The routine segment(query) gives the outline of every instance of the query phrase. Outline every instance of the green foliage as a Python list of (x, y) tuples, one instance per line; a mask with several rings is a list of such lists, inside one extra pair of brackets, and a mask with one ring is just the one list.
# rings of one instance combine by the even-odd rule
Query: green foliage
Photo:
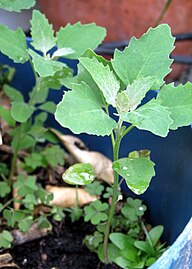
[(100, 182), (96, 181), (93, 182), (93, 183), (86, 185), (85, 189), (89, 194), (95, 196), (93, 195), (99, 196), (101, 195), (104, 189), (104, 187)]
[(94, 180), (95, 176), (95, 174), (93, 168), (90, 164), (85, 164), (81, 163), (79, 164), (75, 164), (69, 167), (62, 176), (63, 179), (66, 183), (74, 185), (85, 185), (90, 183)]
[(138, 199), (133, 199), (130, 197), (128, 197), (126, 202), (123, 206), (121, 210), (121, 213), (128, 219), (134, 222), (134, 221), (138, 221), (139, 217), (143, 216), (143, 215), (146, 210), (146, 206), (144, 205), (142, 205), (142, 201)]
[(106, 221), (108, 217), (107, 214), (107, 213), (109, 206), (107, 203), (103, 203), (99, 200), (97, 200), (93, 202), (88, 206), (87, 206), (84, 208), (85, 214), (84, 220), (87, 222), (87, 221), (91, 221), (92, 224), (98, 224), (103, 221)]
[(10, 248), (13, 241), (13, 238), (10, 232), (6, 230), (2, 230), (4, 231), (1, 233), (0, 234), (0, 248)]
[(20, 11), (24, 9), (28, 9), (34, 6), (36, 2), (36, 0), (29, 0), (25, 1), (17, 0), (0, 0), (0, 8), (3, 9), (10, 11), (20, 12)]
[(154, 167), (154, 163), (148, 159), (144, 158), (123, 158), (114, 162), (112, 168), (116, 171), (124, 178), (128, 186), (131, 190), (137, 194), (141, 194), (145, 192), (148, 187), (152, 177), (155, 175)]
[(11, 189), (7, 182), (0, 182), (0, 197), (4, 197), (11, 192)]

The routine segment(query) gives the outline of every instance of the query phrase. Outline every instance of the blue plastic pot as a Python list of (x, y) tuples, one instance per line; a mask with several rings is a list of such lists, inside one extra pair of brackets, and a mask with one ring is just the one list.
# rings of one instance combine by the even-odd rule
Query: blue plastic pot
[[(135, 128), (122, 142), (120, 157), (126, 157), (129, 151), (144, 149), (148, 149), (152, 152), (151, 157), (156, 164), (156, 175), (153, 179), (149, 188), (144, 195), (140, 196), (144, 201), (150, 210), (151, 221), (153, 225), (163, 224), (165, 230), (163, 239), (170, 244), (176, 241), (171, 247), (150, 269), (167, 269), (192, 268), (192, 252), (188, 250), (192, 248), (192, 221), (187, 225), (192, 214), (191, 205), (192, 173), (192, 131), (190, 126), (188, 127), (180, 128), (176, 131), (171, 131), (167, 138), (161, 138), (145, 131), (139, 131)], [(0, 62), (15, 67), (17, 71), (12, 85), (22, 92), (27, 99), (27, 93), (31, 90), (34, 83), (34, 78), (29, 62), (22, 65), (14, 63), (2, 54), (0, 54)], [(110, 138), (106, 137), (89, 136), (85, 134), (79, 136), (88, 146), (92, 150), (99, 151), (111, 158), (112, 156)], [(49, 99), (53, 100), (57, 103), (61, 100), (63, 91), (51, 90), (49, 95)], [(53, 117), (49, 117), (47, 124), (60, 130), (65, 133), (70, 133), (70, 131), (60, 127)], [(76, 71), (77, 61), (65, 60), (66, 63)], [(136, 196), (123, 185), (123, 190), (128, 195)], [(146, 98), (150, 98), (156, 94), (150, 91)], [(177, 238), (186, 226), (186, 230)]]

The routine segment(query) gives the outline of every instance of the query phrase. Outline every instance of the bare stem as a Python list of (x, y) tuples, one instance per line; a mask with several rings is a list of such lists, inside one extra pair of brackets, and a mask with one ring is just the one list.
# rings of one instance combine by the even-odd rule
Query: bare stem
[(162, 11), (160, 15), (156, 21), (154, 26), (156, 27), (161, 21), (164, 17), (172, 1), (173, 0), (167, 0)]

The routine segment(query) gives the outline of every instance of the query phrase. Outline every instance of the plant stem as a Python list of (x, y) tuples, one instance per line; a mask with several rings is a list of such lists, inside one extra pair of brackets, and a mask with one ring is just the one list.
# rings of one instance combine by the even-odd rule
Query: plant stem
[(158, 26), (158, 25), (161, 21), (165, 15), (172, 1), (173, 0), (167, 0), (160, 15), (155, 23), (154, 27), (155, 25), (155, 27)]
[(76, 208), (80, 207), (78, 205), (78, 185), (76, 185), (76, 205), (75, 203)]
[[(116, 206), (116, 202), (118, 198), (118, 182), (119, 176), (117, 172), (115, 170), (114, 173), (114, 177), (113, 192), (111, 208), (110, 209), (107, 223), (106, 224), (104, 240), (104, 260), (107, 265), (108, 261), (107, 252), (108, 242), (109, 236), (112, 219), (115, 211)], [(114, 145), (113, 150), (113, 157), (114, 161), (118, 160), (119, 156), (119, 149), (121, 141), (121, 136), (120, 138), (118, 134), (117, 135)]]
[(11, 188), (12, 186), (13, 178), (15, 171), (16, 164), (18, 151), (16, 149), (13, 154), (13, 156), (11, 162), (10, 174), (9, 175), (8, 184)]

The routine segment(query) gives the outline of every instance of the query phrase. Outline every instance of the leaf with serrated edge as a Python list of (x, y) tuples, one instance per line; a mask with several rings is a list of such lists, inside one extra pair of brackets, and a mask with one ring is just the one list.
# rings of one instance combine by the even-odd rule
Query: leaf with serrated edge
[(175, 39), (172, 37), (170, 28), (167, 24), (162, 24), (155, 28), (150, 28), (140, 39), (132, 38), (130, 42), (128, 47), (122, 52), (116, 50), (114, 56), (114, 60), (112, 60), (112, 64), (115, 71), (122, 81), (127, 85), (131, 83), (136, 79), (149, 76), (153, 76), (159, 78), (154, 84), (154, 88), (159, 88), (164, 82), (164, 77), (171, 71), (170, 66), (173, 60), (169, 59), (169, 55), (174, 48), (173, 44)]
[(145, 158), (123, 158), (114, 162), (112, 167), (116, 172), (124, 178), (128, 186), (133, 192), (137, 194), (141, 194), (145, 192), (149, 185), (152, 178), (155, 174), (154, 166), (155, 164), (151, 161)]
[(88, 48), (93, 49), (94, 49), (101, 43), (104, 38), (106, 34), (106, 32), (105, 28), (97, 26), (96, 25), (95, 23), (87, 24), (83, 25), (79, 22), (73, 25), (68, 24), (63, 28), (61, 28), (57, 34), (58, 42), (58, 47), (61, 48), (70, 48), (74, 50), (76, 52), (72, 53), (74, 54), (66, 55), (66, 58), (74, 59), (78, 59)]
[(145, 96), (148, 91), (150, 90), (154, 83), (156, 79), (155, 77), (147, 77), (143, 78), (140, 78), (136, 80), (134, 80), (132, 84), (129, 84), (126, 89), (125, 92), (129, 100), (128, 107), (129, 105), (130, 111), (134, 111), (141, 102)]
[(62, 101), (58, 104), (55, 115), (56, 120), (64, 127), (68, 128), (73, 132), (77, 134), (85, 132), (89, 134), (102, 135), (100, 136), (110, 135), (112, 131), (116, 126), (116, 122), (105, 113), (102, 109), (100, 100), (97, 99), (97, 94), (96, 96), (94, 92), (85, 82), (80, 84), (73, 84), (73, 90), (68, 92), (64, 94)]
[(90, 164), (76, 164), (69, 167), (62, 176), (63, 179), (66, 183), (76, 185), (85, 185), (91, 183), (95, 178), (94, 170)]
[(33, 40), (31, 44), (35, 49), (41, 51), (45, 54), (52, 48), (56, 45), (56, 38), (54, 37), (54, 33), (52, 25), (50, 24), (44, 14), (37, 10), (34, 10), (33, 13), (31, 23), (31, 30), (32, 40)]
[(95, 58), (90, 59), (88, 58), (80, 58), (80, 62), (84, 67), (90, 74), (97, 85), (102, 92), (105, 98), (107, 103), (110, 104), (115, 107), (116, 105), (116, 97), (118, 92), (120, 88), (120, 83), (117, 79), (114, 73), (111, 71), (109, 65), (105, 66)]
[(66, 65), (63, 63), (56, 61), (54, 61), (50, 59), (46, 59), (46, 58), (39, 55), (30, 49), (29, 50), (29, 54), (31, 55), (33, 64), (34, 64), (35, 71), (39, 74), (39, 76), (43, 77), (52, 76), (57, 72), (62, 70)]
[(4, 25), (0, 25), (0, 51), (11, 59), (16, 63), (25, 63), (29, 58), (29, 56), (27, 52), (27, 45), (25, 35), (21, 28), (17, 28), (15, 31), (11, 30), (5, 26)]
[(166, 85), (161, 89), (157, 97), (157, 98), (161, 103), (161, 105), (167, 107), (171, 114), (170, 116), (173, 121), (173, 122), (170, 127), (170, 129), (175, 130), (179, 127), (183, 126), (187, 126), (191, 124), (192, 120), (192, 83), (188, 83), (184, 85), (180, 85), (176, 87), (172, 84)]
[(169, 111), (166, 107), (162, 106), (158, 100), (153, 99), (149, 101), (149, 102), (135, 110), (136, 111), (129, 112), (121, 117), (125, 122), (133, 123), (131, 124), (139, 129), (149, 131), (156, 135), (163, 137), (166, 137), (169, 131), (169, 129), (173, 121), (172, 120), (170, 116), (171, 113)]
[(25, 1), (17, 0), (0, 0), (0, 8), (3, 9), (10, 11), (14, 11), (19, 12), (24, 9), (28, 9), (34, 6), (36, 2), (36, 0), (29, 0)]

